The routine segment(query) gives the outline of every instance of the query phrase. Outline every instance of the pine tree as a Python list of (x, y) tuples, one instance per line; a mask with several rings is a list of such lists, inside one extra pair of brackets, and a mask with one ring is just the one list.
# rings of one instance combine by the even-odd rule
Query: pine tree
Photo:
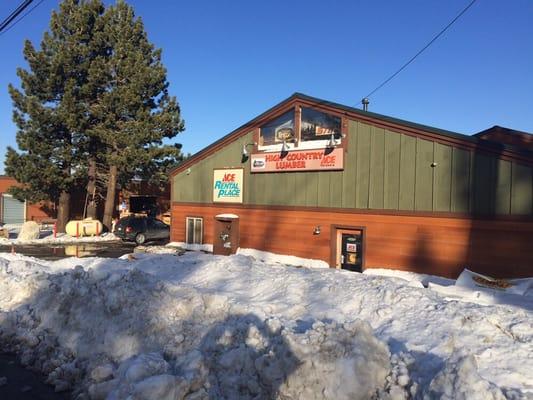
[(181, 156), (179, 146), (163, 145), (164, 138), (173, 138), (184, 129), (179, 106), (175, 98), (169, 95), (166, 70), (161, 61), (161, 50), (156, 48), (149, 42), (141, 18), (136, 18), (132, 8), (120, 0), (116, 5), (109, 7), (104, 16), (105, 36), (108, 47), (107, 56), (100, 58), (101, 66), (93, 71), (91, 79), (95, 86), (107, 88), (99, 93), (97, 100), (89, 107), (93, 124), (87, 132), (92, 139), (99, 146), (98, 163), (108, 166), (107, 187), (103, 222), (105, 226), (110, 227), (115, 204), (117, 182), (126, 182), (137, 176), (146, 176), (149, 172), (153, 179), (161, 178), (161, 172), (168, 164), (175, 163)]
[(9, 90), (14, 106), (13, 118), (18, 128), (17, 135), (18, 152), (12, 148), (8, 148), (6, 159), (6, 173), (23, 183), (23, 187), (13, 191), (16, 197), (32, 201), (51, 200), (57, 204), (58, 231), (62, 232), (69, 217), (70, 203), (70, 194), (86, 180), (86, 161), (89, 143), (85, 131), (92, 123), (87, 112), (87, 107), (94, 98), (97, 87), (88, 81), (89, 71), (95, 58), (105, 55), (105, 50), (102, 33), (103, 29), (101, 16), (104, 10), (102, 3), (98, 0), (84, 2), (66, 0), (61, 3), (59, 11), (52, 13), (49, 32), (45, 32), (38, 50), (29, 41), (25, 42), (23, 53), (30, 69), (18, 68), (17, 73), (21, 81), (20, 89), (10, 84)]

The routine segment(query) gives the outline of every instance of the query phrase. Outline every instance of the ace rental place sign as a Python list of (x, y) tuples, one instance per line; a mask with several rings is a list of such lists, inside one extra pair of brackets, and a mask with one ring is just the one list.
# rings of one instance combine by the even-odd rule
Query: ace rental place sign
[(243, 181), (243, 169), (214, 169), (213, 190), (213, 202), (234, 203), (242, 203), (243, 201), (242, 193)]
[(342, 148), (335, 148), (333, 149), (323, 149), (309, 150), (291, 151), (284, 155), (280, 153), (264, 153), (251, 155), (251, 172), (257, 173), (264, 172), (298, 171), (339, 170), (343, 170), (343, 157), (344, 153)]

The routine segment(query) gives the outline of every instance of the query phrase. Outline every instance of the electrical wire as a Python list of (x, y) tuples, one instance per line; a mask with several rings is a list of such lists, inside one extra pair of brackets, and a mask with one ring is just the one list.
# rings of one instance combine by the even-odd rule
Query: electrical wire
[[(30, 9), (14, 22), (8, 27), (3, 30), (0, 30), (0, 36), (6, 33), (16, 25), (23, 19), (28, 15), (43, 2), (45, 1), (43, 0), (41, 0), (37, 3)], [(21, 13), (19, 11), (19, 13), (17, 15)], [(34, 1), (32, 0), (29, 2)]]
[(389, 82), (395, 77), (410, 64), (430, 46), (445, 32), (471, 7), (472, 7), (477, 0), (472, 0), (454, 19), (450, 22), (419, 51), (405, 63), (395, 72), (385, 80), (367, 95), (362, 98), (367, 99), (384, 86)]
[(18, 6), (13, 12), (0, 23), (0, 32), (6, 28), (8, 24), (20, 14), (24, 9), (30, 5), (33, 0), (26, 0)]

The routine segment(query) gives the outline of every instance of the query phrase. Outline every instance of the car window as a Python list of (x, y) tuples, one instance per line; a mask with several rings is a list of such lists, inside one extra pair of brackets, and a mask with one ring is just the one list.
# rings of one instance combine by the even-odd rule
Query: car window
[(167, 225), (163, 222), (159, 220), (155, 220), (154, 222), (156, 227), (161, 228), (166, 228), (169, 226)]
[(142, 219), (140, 219), (136, 218), (138, 219), (133, 219), (131, 222), (131, 226), (136, 229), (142, 229), (144, 225), (144, 220)]

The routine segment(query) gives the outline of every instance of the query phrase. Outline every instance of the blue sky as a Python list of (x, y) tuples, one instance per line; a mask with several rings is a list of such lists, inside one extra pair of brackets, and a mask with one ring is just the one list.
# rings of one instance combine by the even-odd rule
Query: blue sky
[[(355, 0), (337, 1), (300, 0), (296, 1), (202, 0), (183, 2), (168, 0), (130, 0), (138, 16), (142, 18), (151, 41), (163, 50), (163, 61), (167, 68), (172, 93), (179, 99), (187, 130), (176, 137), (186, 153), (194, 153), (296, 92), (358, 107), (360, 100), (413, 55), (468, 4), (470, 0), (364, 1)], [(461, 19), (411, 65), (370, 99), (370, 111), (471, 135), (495, 124), (533, 133), (533, 2), (529, 0), (479, 0)], [(8, 82), (18, 84), (16, 68), (23, 65), (22, 46), (26, 38), (38, 44), (48, 25), (51, 10), (58, 7), (57, 0), (45, 0), (35, 10), (0, 38), (3, 56), (0, 65), (0, 159), (4, 158), (6, 146), (15, 146), (16, 128), (11, 120), (12, 105), (7, 90)], [(0, 17), (4, 18), (19, 4), (20, 0), (3, 1), (0, 6)]]

